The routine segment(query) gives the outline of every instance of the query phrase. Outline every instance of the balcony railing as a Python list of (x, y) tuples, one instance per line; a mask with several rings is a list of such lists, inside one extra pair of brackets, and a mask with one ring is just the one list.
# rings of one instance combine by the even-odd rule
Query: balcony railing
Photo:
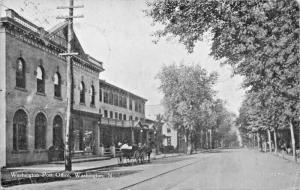
[(132, 121), (128, 120), (121, 120), (109, 118), (101, 118), (101, 124), (116, 126), (121, 127), (134, 127), (135, 125), (135, 121), (131, 120)]

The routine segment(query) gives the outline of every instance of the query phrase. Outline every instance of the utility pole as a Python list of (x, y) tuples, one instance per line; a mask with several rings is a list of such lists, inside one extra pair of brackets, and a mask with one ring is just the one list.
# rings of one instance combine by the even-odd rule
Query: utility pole
[(79, 54), (77, 53), (72, 52), (72, 43), (71, 45), (73, 38), (73, 18), (81, 18), (84, 16), (74, 16), (73, 13), (73, 9), (76, 8), (81, 8), (84, 6), (74, 6), (74, 0), (69, 0), (69, 6), (56, 7), (59, 9), (69, 9), (69, 15), (67, 16), (60, 16), (56, 18), (59, 19), (65, 19), (68, 21), (68, 25), (67, 46), (67, 53), (63, 53), (59, 55), (64, 56), (66, 56), (67, 62), (67, 103), (66, 118), (65, 139), (65, 149), (64, 153), (65, 165), (65, 171), (72, 171), (71, 151), (70, 148), (70, 132), (71, 116), (73, 100), (72, 98), (73, 92), (72, 93), (73, 87), (73, 73), (72, 60), (72, 56), (77, 55)]

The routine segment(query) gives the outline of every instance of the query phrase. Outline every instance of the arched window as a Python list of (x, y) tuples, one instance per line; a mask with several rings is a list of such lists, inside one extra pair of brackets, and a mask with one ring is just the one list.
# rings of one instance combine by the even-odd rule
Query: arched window
[(80, 84), (80, 103), (85, 103), (85, 86), (83, 80)]
[(47, 123), (45, 115), (42, 113), (38, 113), (35, 119), (35, 149), (45, 149), (46, 147), (46, 135)]
[(59, 73), (57, 71), (54, 76), (54, 96), (57, 97), (61, 97), (61, 78)]
[(21, 58), (17, 60), (16, 76), (16, 87), (23, 88), (25, 88), (25, 63)]
[(22, 110), (18, 110), (15, 114), (13, 120), (13, 149), (16, 150), (26, 150), (27, 148), (27, 126), (28, 118), (26, 113)]
[(36, 74), (37, 84), (37, 92), (41, 93), (45, 93), (45, 77), (44, 70), (42, 66), (38, 66), (37, 69), (36, 73), (37, 75)]
[(56, 115), (53, 121), (53, 146), (58, 147), (64, 148), (63, 147), (63, 122), (62, 118), (58, 115)]
[(90, 89), (91, 100), (90, 104), (94, 106), (95, 104), (95, 90), (93, 84)]

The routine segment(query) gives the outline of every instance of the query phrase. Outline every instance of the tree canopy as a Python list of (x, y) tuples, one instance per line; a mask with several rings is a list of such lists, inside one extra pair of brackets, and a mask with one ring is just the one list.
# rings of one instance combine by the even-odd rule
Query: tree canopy
[(162, 24), (163, 28), (154, 34), (159, 38), (171, 36), (179, 39), (179, 42), (183, 43), (189, 52), (192, 52), (197, 42), (203, 40), (204, 36), (208, 33), (212, 42), (210, 55), (226, 64), (231, 65), (235, 74), (243, 75), (245, 78), (243, 85), (248, 91), (249, 96), (256, 100), (247, 103), (251, 107), (253, 117), (256, 116), (253, 120), (259, 123), (267, 123), (264, 118), (269, 118), (276, 114), (276, 119), (282, 123), (290, 121), (297, 121), (299, 117), (300, 103), (299, 99), (300, 85), (299, 46), (300, 46), (299, 35), (300, 31), (299, 26), (299, 7), (296, 1), (290, 0), (259, 0), (247, 1), (215, 0), (201, 1), (195, 0), (157, 0), (152, 2), (148, 3), (149, 8), (146, 12), (148, 16), (152, 17), (154, 22)]

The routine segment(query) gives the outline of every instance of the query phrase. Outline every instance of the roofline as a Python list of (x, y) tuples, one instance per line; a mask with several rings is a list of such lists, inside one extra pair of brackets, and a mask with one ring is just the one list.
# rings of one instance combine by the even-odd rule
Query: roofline
[(130, 95), (134, 96), (141, 99), (146, 102), (148, 100), (144, 98), (135, 94), (133, 94), (133, 93), (121, 88), (114, 85), (105, 81), (106, 80), (100, 79), (99, 78), (99, 82), (102, 83), (103, 83), (107, 85), (117, 89), (125, 92)]
[[(34, 35), (37, 35), (38, 38), (41, 38), (42, 35), (46, 35), (45, 36), (44, 40), (47, 40), (47, 42), (55, 46), (63, 51), (66, 51), (66, 47), (61, 46), (60, 48), (55, 42), (48, 38), (51, 34), (60, 28), (66, 25), (66, 21), (61, 22), (49, 30), (47, 31), (42, 27), (40, 27), (29, 21), (25, 18), (20, 15), (15, 11), (12, 9), (6, 9), (5, 12), (6, 12), (5, 16), (1, 17), (0, 18), (0, 22), (8, 22), (18, 26), (25, 30), (28, 30), (29, 32), (33, 32)], [(74, 56), (79, 60), (92, 65), (96, 68), (98, 72), (100, 72), (104, 71), (103, 64), (103, 62), (97, 60), (84, 52), (84, 53), (87, 57), (87, 59), (80, 58), (79, 56)], [(75, 31), (74, 32), (75, 37), (77, 37)], [(48, 31), (53, 31), (51, 32)]]

